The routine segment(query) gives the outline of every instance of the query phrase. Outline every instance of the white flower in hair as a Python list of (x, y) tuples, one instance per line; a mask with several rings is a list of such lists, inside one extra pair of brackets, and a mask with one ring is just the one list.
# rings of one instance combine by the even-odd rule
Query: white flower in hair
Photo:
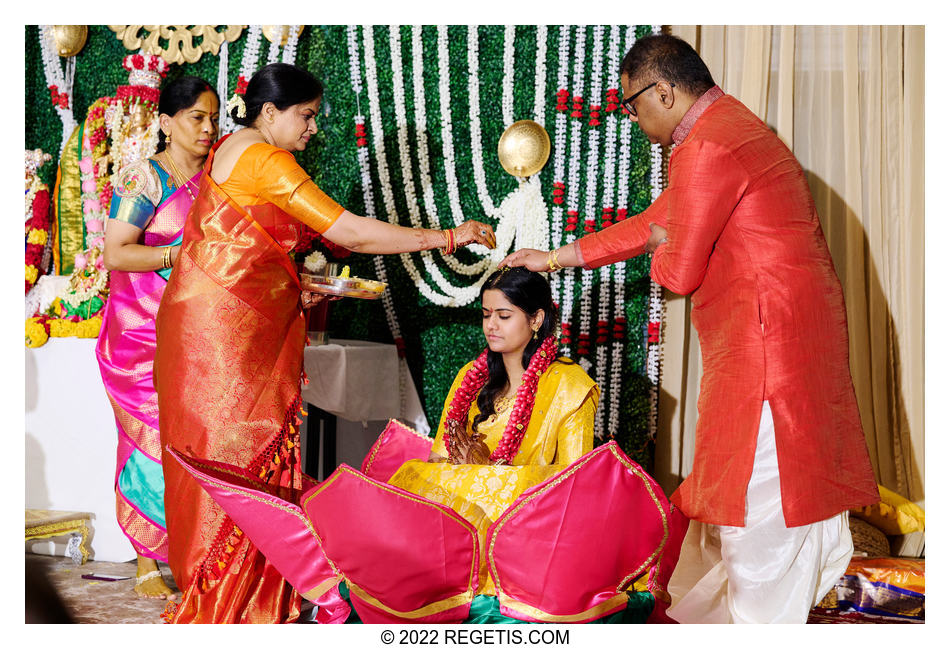
[(246, 105), (242, 96), (236, 93), (229, 99), (226, 105), (227, 110), (229, 114), (234, 107), (238, 108), (236, 115), (239, 118), (244, 118), (246, 115)]

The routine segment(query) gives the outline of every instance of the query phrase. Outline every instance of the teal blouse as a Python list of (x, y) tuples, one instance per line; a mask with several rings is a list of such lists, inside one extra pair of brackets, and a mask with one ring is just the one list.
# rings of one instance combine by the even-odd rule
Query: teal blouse
[(126, 222), (144, 230), (153, 218), (157, 208), (175, 192), (177, 188), (172, 177), (155, 160), (150, 159), (127, 166), (120, 172), (111, 203), (109, 218)]

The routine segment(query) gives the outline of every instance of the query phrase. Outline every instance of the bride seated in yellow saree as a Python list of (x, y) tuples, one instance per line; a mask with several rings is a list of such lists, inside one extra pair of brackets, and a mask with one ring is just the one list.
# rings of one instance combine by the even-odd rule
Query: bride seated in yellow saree
[[(407, 460), (387, 482), (453, 508), (476, 528), (483, 542), (488, 528), (525, 490), (550, 478), (592, 450), (594, 419), (601, 390), (581, 366), (564, 357), (558, 359), (554, 335), (560, 324), (545, 277), (522, 268), (506, 268), (491, 275), (482, 288), (482, 327), (488, 346), (477, 359), (462, 367), (448, 392), (429, 460)], [(495, 589), (483, 563), (480, 594), (495, 595)]]
[[(645, 622), (663, 609), (655, 606), (677, 557), (686, 519), (673, 509), (657, 483), (612, 441), (593, 449), (593, 423), (600, 390), (580, 366), (556, 355), (555, 330), (560, 326), (547, 281), (536, 273), (517, 268), (494, 273), (482, 288), (482, 319), (488, 349), (461, 369), (449, 391), (435, 440), (392, 420), (365, 457), (360, 471), (343, 464), (321, 484), (305, 477), (302, 490), (275, 489), (238, 467), (170, 452), (233, 519), (295, 589), (318, 607), (317, 622), (359, 621), (372, 623)], [(638, 579), (652, 592), (633, 589)]]

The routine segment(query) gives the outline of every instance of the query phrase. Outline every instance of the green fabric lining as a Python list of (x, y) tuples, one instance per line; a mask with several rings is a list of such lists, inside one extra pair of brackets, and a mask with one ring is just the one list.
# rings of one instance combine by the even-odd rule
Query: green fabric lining
[(152, 460), (136, 449), (132, 453), (122, 470), (119, 477), (119, 489), (125, 497), (150, 519), (162, 527), (166, 527), (164, 505), (164, 480), (161, 464)]

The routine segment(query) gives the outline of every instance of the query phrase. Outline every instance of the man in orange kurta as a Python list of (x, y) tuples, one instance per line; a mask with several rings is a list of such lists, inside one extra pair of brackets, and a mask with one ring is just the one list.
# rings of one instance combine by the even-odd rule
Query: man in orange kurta
[[(676, 293), (692, 295), (692, 319), (700, 339), (703, 367), (693, 469), (671, 498), (692, 521), (677, 570), (702, 552), (688, 553), (687, 544), (700, 538), (694, 524), (705, 523), (714, 545), (723, 534), (722, 575), (730, 585), (717, 596), (707, 582), (705, 610), (680, 621), (804, 621), (814, 593), (799, 596), (803, 601), (791, 616), (777, 600), (791, 596), (779, 586), (762, 589), (763, 580), (802, 582), (788, 566), (775, 568), (781, 574), (764, 577), (740, 546), (729, 549), (725, 537), (772, 516), (772, 530), (753, 543), (776, 538), (775, 533), (799, 534), (795, 543), (821, 545), (821, 528), (807, 541), (803, 526), (822, 523), (835, 526), (841, 555), (852, 552), (845, 511), (880, 499), (866, 446), (849, 369), (847, 324), (843, 296), (802, 168), (787, 147), (749, 109), (715, 85), (703, 61), (687, 43), (669, 35), (640, 39), (625, 58), (621, 72), (625, 109), (651, 142), (674, 146), (669, 165), (669, 186), (645, 212), (549, 253), (522, 249), (501, 263), (553, 271), (564, 265), (594, 268), (654, 250), (651, 268), (652, 279)], [(756, 604), (743, 608), (743, 587), (753, 600), (775, 599), (773, 610)], [(827, 590), (837, 577), (822, 574), (810, 588)], [(730, 611), (713, 613), (708, 600), (721, 595)], [(773, 473), (774, 498), (763, 496), (767, 472)]]

